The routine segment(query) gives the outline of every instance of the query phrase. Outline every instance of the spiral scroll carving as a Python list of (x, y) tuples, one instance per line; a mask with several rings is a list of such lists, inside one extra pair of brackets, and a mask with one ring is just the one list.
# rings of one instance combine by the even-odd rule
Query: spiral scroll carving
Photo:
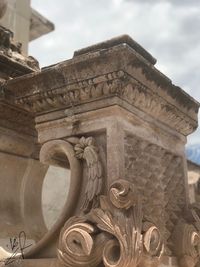
[(137, 203), (138, 199), (138, 197), (136, 193), (135, 192), (133, 184), (125, 180), (118, 180), (112, 184), (110, 190), (110, 199), (113, 205), (117, 208), (123, 209), (128, 209), (132, 206)]
[(174, 234), (174, 251), (179, 260), (179, 263), (181, 267), (194, 267), (198, 261), (200, 256), (200, 237), (199, 233), (194, 225), (186, 223), (187, 222), (180, 222), (176, 227)]
[(102, 258), (103, 249), (105, 244), (106, 236), (103, 234), (97, 234), (94, 226), (86, 222), (86, 220), (78, 217), (72, 217), (65, 225), (62, 230), (60, 234), (59, 245), (57, 253), (60, 263), (65, 266), (81, 266), (79, 267), (97, 266), (101, 262)]
[(110, 187), (108, 196), (100, 195), (100, 207), (91, 209), (90, 212), (80, 217), (73, 217), (67, 222), (61, 232), (58, 251), (58, 258), (63, 266), (82, 266), (84, 267), (89, 266), (93, 267), (97, 266), (102, 262), (105, 267), (143, 267), (158, 266), (160, 257), (163, 251), (162, 238), (160, 233), (157, 227), (151, 223), (145, 222), (142, 213), (141, 201), (134, 187), (130, 182), (123, 180), (116, 180)]
[(146, 232), (145, 232), (143, 237), (144, 247), (147, 253), (148, 253), (152, 256), (159, 256), (162, 249), (161, 240), (161, 235), (159, 230), (156, 226), (152, 225), (153, 226), (150, 226)]

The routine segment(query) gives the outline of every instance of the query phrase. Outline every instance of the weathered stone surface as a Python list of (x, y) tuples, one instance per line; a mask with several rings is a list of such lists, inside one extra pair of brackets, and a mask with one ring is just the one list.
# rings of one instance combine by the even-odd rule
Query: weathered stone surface
[[(28, 112), (16, 106), (13, 101), (13, 98), (9, 91), (5, 90), (4, 86), (7, 80), (35, 71), (33, 65), (31, 66), (32, 59), (28, 59), (21, 54), (20, 45), (13, 42), (13, 33), (6, 29), (0, 26), (0, 134), (0, 156), (1, 160), (0, 167), (1, 177), (0, 182), (1, 186), (0, 207), (1, 219), (0, 224), (2, 229), (0, 233), (0, 241), (2, 246), (4, 243), (4, 249), (11, 250), (12, 255), (12, 248), (9, 239), (18, 236), (22, 230), (26, 232), (26, 236), (28, 240), (32, 239), (33, 243), (42, 237), (47, 230), (43, 220), (40, 197), (42, 188), (42, 180), (48, 168), (38, 161), (38, 151), (37, 134), (35, 129), (34, 116)], [(38, 190), (32, 191), (37, 183)], [(0, 251), (1, 258), (2, 260), (2, 251)], [(3, 253), (8, 254), (4, 251)]]
[[(170, 236), (174, 229), (186, 205), (187, 205), (185, 195), (186, 195), (186, 191), (184, 179), (184, 169), (181, 157), (174, 154), (169, 151), (129, 133), (125, 137), (125, 174), (128, 180), (135, 184), (143, 198), (143, 210), (146, 220), (154, 222), (162, 232), (167, 250), (171, 250), (171, 245)], [(149, 197), (152, 201), (148, 201)]]
[(124, 44), (130, 46), (133, 50), (139, 54), (140, 54), (150, 63), (154, 65), (156, 64), (156, 59), (150, 54), (141, 46), (129, 36), (127, 35), (124, 35), (117, 37), (101, 43), (84, 48), (74, 52), (74, 57), (93, 52), (97, 52), (100, 50), (108, 49), (111, 47)]
[(13, 33), (9, 30), (1, 26), (0, 27), (0, 77), (0, 81), (4, 79), (6, 80), (15, 77), (32, 72), (36, 70), (39, 70), (39, 66), (37, 61), (34, 58), (30, 57), (25, 57), (25, 56), (21, 54), (21, 44), (19, 43), (15, 43), (13, 40)]
[[(20, 44), (13, 41), (13, 33), (9, 30), (5, 29), (4, 27), (0, 26), (0, 127), (6, 129), (13, 130), (15, 136), (16, 133), (24, 135), (28, 138), (27, 136), (29, 136), (31, 142), (36, 136), (34, 121), (34, 116), (28, 112), (16, 106), (11, 92), (5, 88), (6, 81), (31, 72), (40, 70), (39, 69), (37, 61), (30, 57), (26, 57), (21, 54), (21, 48)], [(9, 148), (7, 145), (8, 150), (9, 152)]]
[[(96, 107), (101, 108), (115, 104), (119, 105), (134, 113), (134, 107), (148, 114), (157, 120), (185, 135), (189, 134), (197, 128), (197, 113), (199, 105), (195, 100), (190, 97), (182, 90), (174, 85), (167, 77), (162, 74), (143, 56), (144, 52), (139, 55), (140, 50), (134, 50), (120, 38), (117, 43), (116, 40), (106, 43), (106, 46), (102, 45), (102, 49), (97, 45), (98, 50), (92, 49), (86, 50), (86, 55), (82, 52), (78, 52), (74, 58), (65, 62), (46, 68), (40, 73), (32, 74), (21, 80), (16, 80), (10, 81), (7, 85), (7, 90), (11, 91), (15, 98), (16, 105), (37, 114), (42, 114), (51, 111), (59, 111), (64, 116), (63, 110), (69, 109), (69, 114), (73, 113), (76, 114), (85, 111), (94, 110), (94, 100)], [(17, 87), (19, 90), (12, 90)]]
[[(23, 177), (23, 199), (26, 209), (23, 205), (24, 216), (22, 222), (28, 229), (29, 237), (35, 240), (36, 244), (24, 255), (26, 259), (34, 259), (57, 258), (57, 265), (64, 266), (148, 267), (169, 266), (194, 267), (200, 257), (200, 223), (199, 212), (196, 207), (189, 208), (185, 151), (186, 136), (196, 129), (199, 104), (174, 84), (154, 67), (155, 61), (152, 56), (126, 35), (94, 46), (77, 51), (72, 59), (6, 82), (3, 86), (6, 102), (32, 117), (37, 131), (40, 154), (40, 160), (44, 165), (44, 172), (49, 164), (71, 169), (69, 194), (60, 217), (50, 230), (45, 232), (43, 218), (37, 215), (37, 211), (41, 212), (41, 171), (37, 180), (32, 167), (27, 178)], [(35, 193), (30, 188), (37, 188), (37, 195), (34, 203)], [(34, 223), (30, 221), (31, 215), (32, 211)], [(20, 180), (18, 187), (22, 185)]]

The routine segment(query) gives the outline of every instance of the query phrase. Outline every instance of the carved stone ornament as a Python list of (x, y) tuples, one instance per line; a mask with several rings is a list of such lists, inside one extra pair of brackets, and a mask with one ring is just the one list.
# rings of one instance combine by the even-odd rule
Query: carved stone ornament
[[(130, 37), (125, 35), (91, 47), (75, 52), (74, 57), (68, 61), (47, 68), (43, 71), (39, 72), (30, 78), (31, 84), (28, 79), (22, 83), (17, 81), (11, 82), (5, 86), (7, 89), (11, 89), (14, 99), (14, 103), (18, 106), (28, 111), (39, 115), (58, 110), (68, 109), (78, 114), (84, 110), (84, 112), (94, 110), (94, 103), (97, 103), (95, 109), (109, 107), (115, 104), (124, 108), (134, 115), (135, 109), (149, 115), (156, 120), (186, 136), (197, 128), (197, 121), (198, 103), (190, 98), (178, 87), (172, 84), (171, 80), (161, 73), (154, 67), (155, 59), (138, 46)], [(76, 77), (75, 73), (80, 73), (79, 78)], [(17, 86), (18, 90), (14, 90)], [(44, 125), (39, 126), (44, 127)]]
[(98, 200), (98, 196), (100, 195), (102, 188), (102, 181), (103, 175), (102, 170), (102, 166), (99, 158), (97, 145), (95, 147), (95, 142), (93, 137), (89, 137), (87, 138), (83, 137), (79, 138), (71, 138), (67, 139), (67, 141), (75, 145), (74, 148), (76, 157), (81, 160), (85, 160), (87, 165), (87, 180), (88, 178), (87, 185), (85, 191), (85, 198), (83, 203), (82, 208), (85, 212), (89, 210), (93, 205), (94, 208), (97, 204)]
[[(115, 71), (106, 75), (102, 75), (93, 79), (86, 80), (82, 82), (75, 82), (69, 85), (62, 86), (58, 88), (53, 88), (47, 91), (34, 93), (29, 95), (27, 94), (23, 97), (18, 98), (15, 100), (15, 104), (20, 106), (21, 104), (27, 111), (38, 112), (43, 112), (49, 109), (56, 109), (62, 107), (69, 107), (107, 97), (117, 96), (132, 105), (138, 108), (156, 118), (159, 115), (160, 120), (164, 119), (165, 123), (174, 127), (179, 131), (180, 129), (184, 134), (189, 133), (195, 127), (195, 122), (189, 122), (189, 119), (174, 106), (166, 102), (166, 100), (162, 99), (155, 93), (132, 77), (127, 73), (123, 71)], [(66, 80), (62, 76), (61, 79)]]
[(108, 196), (101, 195), (100, 200), (100, 207), (91, 209), (86, 215), (78, 217), (73, 217), (67, 221), (60, 234), (58, 250), (58, 259), (62, 266), (80, 266), (84, 267), (89, 266), (98, 266), (102, 261), (105, 267), (138, 267), (158, 266), (160, 257), (163, 250), (163, 245), (160, 233), (156, 226), (148, 222), (144, 222), (140, 198), (137, 194), (134, 187), (130, 182), (123, 180), (117, 180), (111, 185)]
[(180, 221), (176, 227), (173, 237), (174, 243), (174, 250), (175, 254), (178, 258), (180, 267), (192, 267), (196, 266), (197, 262), (199, 261), (200, 255), (200, 219), (196, 211), (192, 208), (190, 212), (190, 214), (193, 218), (193, 219), (192, 223), (190, 218), (190, 222), (186, 221)]

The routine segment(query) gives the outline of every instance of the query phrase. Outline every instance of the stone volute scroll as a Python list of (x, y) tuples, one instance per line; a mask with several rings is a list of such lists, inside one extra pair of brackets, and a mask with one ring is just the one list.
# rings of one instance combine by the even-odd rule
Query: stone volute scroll
[[(79, 138), (75, 137), (71, 137), (64, 140), (52, 140), (47, 142), (41, 147), (40, 154), (40, 161), (44, 164), (70, 168), (71, 172), (70, 183), (70, 187), (67, 200), (63, 208), (63, 210), (58, 220), (48, 232), (41, 239), (38, 243), (25, 254), (25, 257), (32, 257), (40, 250), (48, 246), (53, 237), (57, 238), (56, 236), (65, 222), (72, 216), (77, 209), (81, 212), (85, 213), (93, 207), (98, 207), (100, 193), (102, 190), (103, 174), (102, 165), (99, 157), (98, 148), (95, 144), (95, 139), (92, 137), (83, 137)], [(81, 205), (78, 209), (79, 199), (83, 182), (83, 160), (86, 164), (86, 184), (83, 199)]]
[(75, 152), (72, 145), (70, 143), (63, 140), (53, 140), (48, 142), (47, 142), (41, 147), (40, 154), (40, 160), (43, 164), (52, 165), (56, 166), (69, 167), (71, 171), (71, 178), (70, 187), (67, 200), (65, 204), (58, 220), (53, 226), (41, 239), (38, 243), (25, 254), (25, 257), (32, 257), (39, 251), (43, 248), (48, 246), (54, 236), (56, 239), (56, 233), (59, 233), (60, 229), (64, 222), (72, 216), (76, 207), (76, 206), (80, 192), (81, 178), (82, 178), (81, 171), (81, 165), (79, 161), (75, 156)]
[(199, 266), (200, 252), (200, 219), (199, 206), (191, 206), (189, 211), (187, 215), (184, 219), (181, 219), (177, 225), (173, 234), (174, 246), (174, 250), (178, 259), (180, 266), (181, 267), (190, 267)]
[(158, 228), (150, 222), (143, 222), (143, 218), (140, 199), (135, 190), (133, 185), (125, 180), (118, 180), (111, 185), (108, 197), (102, 195), (100, 199), (100, 207), (91, 209), (89, 213), (82, 217), (73, 217), (66, 223), (61, 232), (58, 250), (58, 258), (63, 266), (98, 266), (102, 260), (105, 267), (115, 267), (158, 266), (160, 257), (163, 251), (163, 247), (162, 238)]
[[(61, 214), (54, 226), (41, 237), (25, 256), (21, 266), (91, 267), (197, 267), (199, 262), (200, 234), (199, 212), (197, 207), (190, 207), (188, 200), (187, 169), (185, 150), (186, 139), (197, 127), (198, 103), (156, 68), (156, 60), (143, 48), (127, 35), (119, 37), (76, 51), (72, 59), (45, 68), (40, 71), (29, 72), (18, 79), (10, 79), (3, 84), (4, 98), (13, 106), (32, 118), (41, 161), (45, 166), (54, 165), (71, 169), (71, 181), (68, 198)], [(34, 237), (33, 228), (27, 226), (30, 237)]]

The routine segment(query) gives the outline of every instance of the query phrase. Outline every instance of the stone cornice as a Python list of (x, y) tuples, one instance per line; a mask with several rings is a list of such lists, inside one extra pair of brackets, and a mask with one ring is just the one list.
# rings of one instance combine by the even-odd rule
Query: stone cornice
[(170, 80), (156, 69), (150, 60), (148, 61), (146, 57), (131, 45), (131, 43), (118, 43), (109, 47), (109, 42), (114, 43), (109, 40), (107, 46), (100, 49), (98, 45), (90, 50), (89, 48), (75, 54), (74, 58), (65, 62), (43, 69), (41, 73), (35, 73), (21, 77), (11, 81), (8, 81), (5, 88), (14, 96), (13, 100), (16, 105), (32, 113), (40, 114), (87, 103), (90, 111), (90, 103), (102, 99), (116, 97), (116, 96), (123, 100), (121, 105), (125, 107), (127, 102), (137, 108), (143, 111), (154, 118), (181, 133), (187, 135), (194, 131), (197, 126), (197, 115), (199, 104), (181, 89), (172, 84)]
[(117, 37), (88, 47), (78, 50), (74, 52), (74, 57), (82, 55), (89, 53), (98, 51), (99, 50), (108, 49), (111, 47), (117, 46), (118, 45), (125, 44), (132, 48), (133, 49), (139, 54), (143, 56), (143, 58), (153, 65), (156, 64), (156, 59), (147, 51), (139, 44), (135, 41), (129, 36), (127, 35), (123, 35)]
[(123, 71), (118, 71), (97, 77), (93, 79), (86, 80), (82, 82), (75, 83), (59, 88), (52, 89), (45, 92), (38, 92), (32, 95), (23, 97), (15, 100), (16, 104), (23, 107), (27, 110), (36, 113), (42, 113), (51, 110), (66, 108), (101, 99), (117, 96), (123, 100), (161, 121), (180, 132), (186, 135), (193, 131), (197, 124), (195, 120), (184, 114), (176, 107), (169, 103), (158, 95)]

